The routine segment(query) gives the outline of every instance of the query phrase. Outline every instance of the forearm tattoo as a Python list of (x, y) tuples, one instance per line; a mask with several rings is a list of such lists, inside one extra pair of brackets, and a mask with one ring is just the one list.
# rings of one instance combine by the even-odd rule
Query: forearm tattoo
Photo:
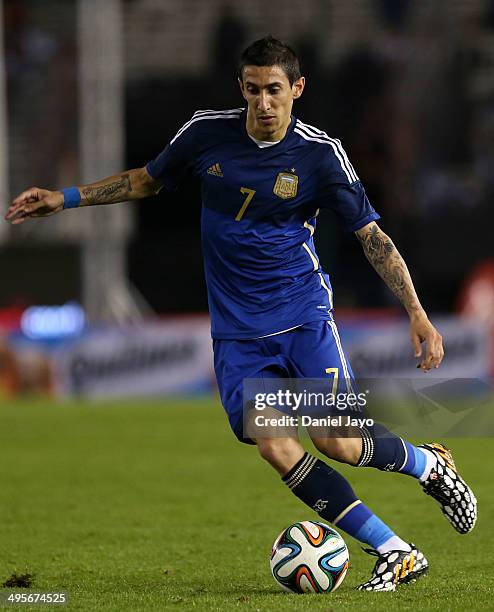
[(88, 186), (82, 189), (81, 192), (88, 205), (95, 204), (99, 204), (114, 203), (122, 201), (129, 197), (132, 190), (131, 180), (129, 174), (122, 174), (118, 179), (106, 184), (97, 186)]
[(403, 259), (390, 238), (380, 230), (377, 225), (373, 225), (363, 234), (356, 234), (363, 247), (366, 257), (387, 285), (403, 304), (409, 312), (417, 310), (421, 307), (418, 299), (407, 267)]

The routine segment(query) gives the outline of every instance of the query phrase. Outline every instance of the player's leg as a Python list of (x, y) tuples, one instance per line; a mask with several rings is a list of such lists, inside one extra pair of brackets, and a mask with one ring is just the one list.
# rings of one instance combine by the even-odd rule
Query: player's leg
[[(381, 425), (377, 423), (373, 425), (350, 429), (350, 437), (339, 437), (331, 433), (327, 435), (310, 434), (317, 449), (330, 458), (359, 467), (372, 467), (382, 471), (397, 472), (408, 475), (418, 480), (424, 491), (438, 502), (444, 515), (456, 530), (466, 534), (474, 528), (477, 514), (476, 509), (477, 504), (474, 494), (458, 473), (450, 451), (440, 444), (425, 444), (417, 446), (391, 432)], [(343, 351), (335, 321), (330, 321), (325, 325), (321, 325), (319, 331), (314, 324), (306, 327), (307, 334), (300, 334), (300, 346), (293, 350), (301, 376), (308, 377), (323, 377), (328, 368), (342, 372), (349, 385), (349, 391), (352, 390), (353, 376), (351, 368)], [(310, 360), (305, 360), (304, 355), (310, 355)]]
[[(373, 467), (385, 471), (399, 471), (419, 479), (426, 479), (435, 463), (435, 455), (427, 450), (416, 447), (389, 431), (381, 425), (377, 424), (371, 427), (346, 427), (343, 435), (339, 436), (337, 431), (328, 431), (320, 436), (316, 432), (309, 432), (317, 449), (332, 459), (352, 465)], [(293, 352), (298, 375), (307, 378), (324, 378), (327, 371), (336, 371), (339, 378), (337, 391), (349, 394), (356, 393), (357, 389), (352, 370), (344, 352), (338, 330), (334, 319), (326, 322), (304, 326), (298, 343)], [(366, 416), (358, 413), (352, 416)]]
[[(358, 467), (372, 467), (387, 472), (396, 471), (413, 477), (422, 481), (426, 480), (437, 461), (434, 453), (427, 449), (419, 446), (415, 446), (391, 432), (381, 425), (377, 423), (372, 426), (365, 426), (357, 428), (352, 428), (352, 436), (337, 437), (333, 434), (325, 435), (319, 435), (313, 431), (311, 437), (317, 449), (332, 459)], [(320, 427), (315, 431), (320, 432)]]
[(432, 443), (415, 446), (406, 440), (397, 436), (378, 423), (373, 426), (361, 428), (362, 439), (313, 436), (313, 441), (317, 449), (328, 457), (341, 462), (360, 467), (372, 467), (387, 472), (397, 472), (411, 476), (419, 481), (425, 493), (429, 495), (438, 502), (444, 515), (458, 532), (464, 534), (470, 532), (475, 526), (477, 514), (477, 502), (475, 496), (470, 488), (458, 473), (450, 450), (438, 443)]
[[(477, 517), (477, 501), (473, 492), (457, 471), (451, 451), (440, 443), (423, 444), (416, 447), (386, 430), (382, 433), (368, 430), (362, 433), (367, 437), (367, 444), (378, 449), (378, 454), (386, 446), (390, 446), (390, 439), (396, 449), (396, 463), (383, 467), (383, 461), (375, 458), (375, 451), (371, 450), (365, 456), (364, 452), (357, 465), (361, 467), (376, 467), (381, 470), (398, 472), (410, 475), (417, 479), (421, 485), (424, 492), (437, 501), (443, 514), (455, 529), (460, 533), (464, 534), (468, 533), (474, 528)], [(402, 444), (403, 452), (399, 451), (399, 443)]]
[[(278, 471), (283, 481), (296, 497), (318, 513), (322, 519), (335, 525), (358, 540), (371, 546), (382, 553), (398, 549), (409, 551), (411, 547), (402, 540), (368, 508), (358, 499), (349, 482), (337, 471), (324, 462), (305, 451), (298, 440), (294, 438), (258, 438), (256, 442), (260, 455)], [(294, 463), (289, 463), (294, 457), (299, 457)]]
[(257, 449), (262, 458), (266, 461), (279, 473), (282, 478), (293, 466), (298, 464), (306, 452), (296, 438), (290, 436), (285, 438), (276, 437), (274, 438), (260, 438), (256, 440)]
[[(394, 590), (397, 585), (414, 580), (427, 571), (428, 563), (423, 554), (412, 544), (406, 543), (393, 532), (387, 525), (359, 500), (348, 481), (340, 474), (324, 462), (304, 451), (298, 440), (292, 437), (286, 438), (258, 438), (257, 444), (260, 455), (277, 470), (283, 481), (294, 494), (309, 507), (317, 512), (323, 521), (333, 524), (339, 529), (371, 547), (370, 553), (377, 555), (378, 560), (370, 580), (358, 588), (373, 591)], [(298, 457), (294, 463), (289, 463)]]

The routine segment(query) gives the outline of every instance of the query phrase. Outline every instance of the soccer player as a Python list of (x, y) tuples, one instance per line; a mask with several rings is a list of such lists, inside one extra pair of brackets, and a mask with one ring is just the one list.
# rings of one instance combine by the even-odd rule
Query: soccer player
[[(442, 339), (421, 306), (404, 261), (391, 240), (376, 224), (378, 218), (340, 141), (292, 116), (292, 103), (302, 95), (305, 83), (296, 55), (287, 45), (269, 36), (250, 45), (240, 57), (238, 80), (246, 108), (197, 111), (157, 157), (141, 168), (129, 170), (91, 184), (54, 191), (31, 187), (14, 199), (5, 217), (14, 224), (75, 208), (145, 198), (162, 190), (175, 190), (190, 172), (201, 178), (202, 190), (202, 233), (205, 269), (212, 326), (215, 370), (222, 402), (237, 439), (256, 443), (261, 456), (271, 464), (291, 491), (324, 519), (372, 548), (377, 560), (370, 579), (358, 588), (369, 591), (389, 591), (424, 574), (429, 562), (414, 544), (407, 543), (358, 499), (347, 480), (326, 463), (305, 451), (296, 435), (256, 437), (248, 441), (243, 418), (243, 381), (247, 378), (268, 382), (273, 378), (325, 378), (329, 371), (351, 390), (353, 375), (344, 353), (333, 316), (332, 292), (329, 278), (322, 270), (312, 241), (320, 208), (332, 208), (346, 230), (355, 233), (370, 263), (401, 302), (409, 315), (411, 340), (423, 372), (439, 367), (443, 357)], [(438, 443), (416, 446), (389, 432), (382, 436), (378, 425), (361, 428), (359, 437), (313, 436), (315, 447), (326, 457), (351, 465), (400, 472), (414, 478), (439, 504), (444, 515), (458, 532), (467, 533), (475, 526), (476, 498), (456, 470), (450, 451)]]

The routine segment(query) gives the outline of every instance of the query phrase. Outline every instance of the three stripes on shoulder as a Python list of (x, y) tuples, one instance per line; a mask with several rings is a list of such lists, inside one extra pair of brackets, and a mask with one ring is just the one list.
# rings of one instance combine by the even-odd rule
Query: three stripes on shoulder
[(331, 146), (350, 184), (353, 183), (359, 180), (359, 179), (343, 148), (340, 140), (329, 137), (325, 132), (313, 126), (304, 123), (297, 119), (294, 131), (306, 140), (326, 144)]
[(221, 111), (207, 110), (200, 110), (195, 112), (191, 120), (185, 123), (178, 131), (174, 138), (170, 141), (170, 145), (174, 143), (177, 138), (194, 123), (201, 120), (224, 119), (235, 119), (239, 118), (244, 109), (242, 108)]

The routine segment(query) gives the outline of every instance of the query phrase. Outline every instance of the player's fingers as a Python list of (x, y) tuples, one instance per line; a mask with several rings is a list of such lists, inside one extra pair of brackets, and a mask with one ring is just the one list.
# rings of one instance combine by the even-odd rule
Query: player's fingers
[(417, 334), (413, 333), (411, 337), (412, 344), (414, 349), (414, 356), (418, 358), (422, 355), (422, 350), (420, 337)]
[(430, 364), (431, 362), (430, 345), (426, 338), (425, 343), (425, 351), (421, 350), (419, 355), (415, 354), (416, 357), (422, 357), (420, 361), (416, 367), (421, 369), (425, 372), (429, 370), (431, 366)]
[(444, 350), (443, 346), (442, 337), (438, 334), (436, 338), (434, 339), (433, 348), (431, 352), (432, 356), (432, 362), (434, 367), (437, 368), (439, 367), (443, 359), (444, 355)]
[(40, 190), (36, 187), (32, 187), (24, 191), (20, 194), (12, 201), (12, 205), (16, 205), (25, 203), (29, 201), (34, 201), (39, 199), (39, 194)]
[(21, 214), (23, 214), (23, 206), (17, 206), (13, 207), (10, 207), (7, 212), (5, 216), (5, 220), (9, 221), (10, 220)]
[(12, 210), (9, 209), (8, 217), (6, 215), (6, 219), (11, 221), (13, 225), (17, 225), (21, 223), (30, 217), (35, 215), (36, 210), (46, 205), (45, 204), (44, 200), (37, 200), (27, 203), (12, 207)]
[(12, 203), (8, 209), (5, 215), (5, 220), (11, 220), (15, 216), (23, 212), (25, 205), (31, 203), (38, 201), (32, 197), (26, 197), (26, 199), (20, 202)]
[(433, 366), (433, 359), (432, 355), (427, 355), (422, 361), (420, 365), (421, 369), (425, 372), (427, 372), (431, 370)]
[(443, 358), (444, 354), (442, 343), (442, 339), (439, 334), (435, 334), (434, 336), (426, 340), (426, 354), (419, 366), (423, 371), (428, 371), (433, 368), (438, 368)]
[(31, 217), (22, 215), (16, 217), (11, 221), (12, 225), (19, 225)]
[(13, 206), (9, 207), (5, 216), (5, 220), (10, 221), (14, 219), (16, 217), (23, 214), (23, 211), (22, 206), (18, 205), (20, 206)]
[(419, 369), (423, 370), (424, 372), (429, 371), (431, 367), (430, 365), (430, 361), (425, 355), (422, 360), (418, 363), (416, 367)]
[(47, 192), (36, 187), (32, 187), (19, 194), (12, 202), (5, 216), (5, 220), (13, 220), (14, 216), (16, 218), (24, 213), (26, 204), (31, 204), (40, 200), (43, 199), (43, 195)]
[(8, 220), (14, 215), (21, 205), (12, 203), (7, 210), (6, 214), (5, 215), (5, 219)]

